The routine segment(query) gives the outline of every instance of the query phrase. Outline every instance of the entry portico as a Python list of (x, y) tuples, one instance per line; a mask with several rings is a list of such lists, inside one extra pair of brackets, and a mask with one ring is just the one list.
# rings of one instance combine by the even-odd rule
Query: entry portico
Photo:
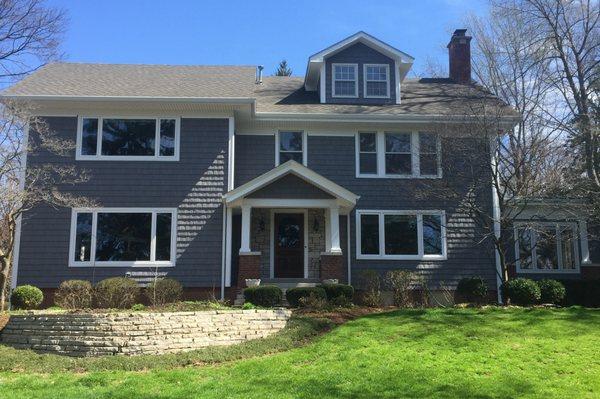
[[(227, 282), (240, 288), (244, 287), (244, 280), (250, 278), (319, 280), (333, 278), (347, 282), (347, 274), (344, 270), (339, 216), (348, 214), (354, 207), (359, 197), (346, 189), (295, 161), (291, 160), (223, 195), (227, 211), (228, 230), (233, 233), (227, 241), (226, 264), (231, 265), (226, 272)], [(232, 284), (232, 274), (238, 276)], [(239, 241), (235, 238), (238, 233)]]

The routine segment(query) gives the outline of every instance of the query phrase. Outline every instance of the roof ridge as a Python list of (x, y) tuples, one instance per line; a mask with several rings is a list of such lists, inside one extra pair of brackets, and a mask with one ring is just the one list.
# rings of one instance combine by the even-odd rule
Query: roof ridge
[(44, 66), (55, 65), (82, 65), (113, 66), (145, 66), (180, 67), (218, 67), (241, 68), (256, 68), (256, 65), (242, 65), (220, 64), (167, 64), (127, 63), (123, 63), (85, 62), (63, 61), (56, 62), (50, 62)]

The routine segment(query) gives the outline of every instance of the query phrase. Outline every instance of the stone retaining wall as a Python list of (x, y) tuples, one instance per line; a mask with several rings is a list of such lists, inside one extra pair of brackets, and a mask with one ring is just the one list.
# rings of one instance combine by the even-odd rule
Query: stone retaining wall
[(226, 310), (191, 312), (151, 313), (53, 314), (33, 314), (12, 316), (0, 335), (0, 341), (4, 344), (17, 348), (74, 356), (125, 355), (152, 354), (187, 351), (209, 346), (237, 344), (247, 340), (266, 337), (284, 328), (291, 314), (286, 308), (273, 310)]

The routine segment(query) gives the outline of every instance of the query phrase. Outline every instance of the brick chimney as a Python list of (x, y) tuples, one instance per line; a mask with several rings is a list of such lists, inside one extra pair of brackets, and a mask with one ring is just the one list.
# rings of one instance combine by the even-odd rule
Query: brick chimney
[(470, 45), (471, 37), (466, 35), (466, 29), (457, 29), (453, 34), (447, 47), (449, 51), (449, 77), (458, 84), (469, 84), (471, 81), (471, 62)]

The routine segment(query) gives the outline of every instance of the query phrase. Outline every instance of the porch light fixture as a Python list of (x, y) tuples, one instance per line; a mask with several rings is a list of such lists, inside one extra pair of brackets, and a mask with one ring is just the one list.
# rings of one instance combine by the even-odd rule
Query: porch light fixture
[(263, 216), (261, 216), (259, 220), (258, 228), (259, 232), (264, 232), (265, 230), (265, 221)]
[(313, 232), (317, 233), (319, 230), (319, 222), (316, 216), (315, 215), (313, 222)]

